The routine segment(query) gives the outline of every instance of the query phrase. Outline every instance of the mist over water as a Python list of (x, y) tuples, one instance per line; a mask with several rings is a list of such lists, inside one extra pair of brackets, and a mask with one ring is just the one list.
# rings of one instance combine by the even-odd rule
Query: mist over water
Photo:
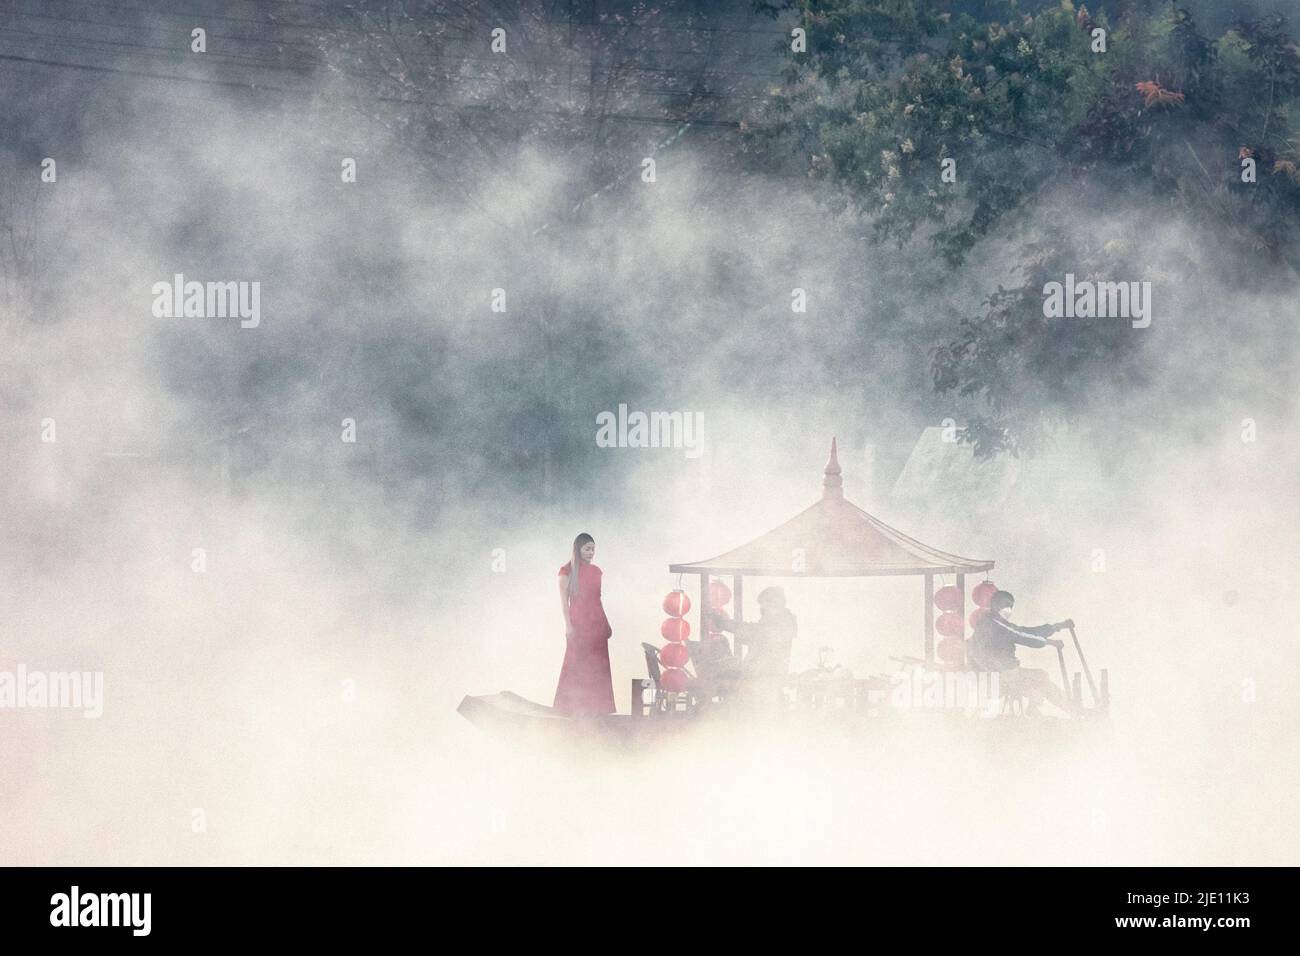
[[(612, 190), (571, 223), (572, 169), (540, 145), (460, 166), (444, 181), (360, 118), (189, 93), (185, 108), (142, 97), (130, 113), (83, 115), (77, 125), (31, 122), (0, 156), (11, 215), (32, 227), (26, 258), (7, 257), (1, 392), (5, 502), (0, 522), (0, 666), (104, 671), (104, 717), (59, 710), (0, 711), (0, 859), (10, 864), (367, 863), (769, 863), (1293, 864), (1297, 655), (1287, 616), (1297, 574), (1296, 287), (1241, 293), (1215, 273), (1213, 250), (1163, 210), (1139, 206), (1118, 189), (1100, 212), (1055, 196), (1027, 214), (1076, 236), (1124, 236), (1162, 276), (1140, 386), (1097, 390), (1085, 415), (1032, 458), (971, 467), (1018, 470), (1014, 488), (993, 501), (951, 487), (919, 499), (894, 486), (914, 440), (953, 413), (931, 393), (927, 355), (1013, 268), (994, 241), (936, 292), (932, 257), (869, 244), (798, 184), (737, 174), (687, 137), (660, 158), (658, 183)], [(550, 749), (492, 738), (455, 714), (461, 696), (508, 690), (549, 705), (564, 649), (554, 581), (575, 533), (592, 532), (604, 576), (616, 700), (626, 712), (630, 680), (645, 673), (640, 642), (657, 643), (669, 563), (707, 558), (765, 532), (815, 501), (831, 437), (838, 436), (847, 498), (893, 526), (947, 551), (998, 561), (992, 579), (1017, 594), (1016, 621), (1075, 620), (1092, 668), (1110, 669), (1113, 725), (1076, 736), (1027, 728), (958, 733), (935, 721), (850, 736), (829, 722), (702, 733), (644, 752)], [(828, 642), (857, 676), (892, 672), (891, 656), (920, 654), (922, 595), (918, 579), (782, 581), (801, 626), (792, 666), (804, 670)], [(695, 462), (676, 449), (596, 448), (596, 415), (619, 407), (703, 412), (708, 452)], [(187, 279), (261, 282), (261, 326), (221, 318), (154, 318), (150, 287), (181, 272)], [(871, 365), (846, 362), (843, 342), (878, 324)], [(36, 163), (64, 152), (57, 189), (37, 185)], [(339, 184), (339, 156), (360, 156), (358, 184)], [(809, 289), (809, 315), (790, 315), (790, 289)], [(1021, 651), (1021, 661), (1056, 673), (1050, 651)], [(507, 290), (506, 314), (487, 308), (492, 288)], [(343, 418), (356, 420), (356, 444), (339, 441)], [(57, 442), (40, 441), (45, 418), (56, 422)]]

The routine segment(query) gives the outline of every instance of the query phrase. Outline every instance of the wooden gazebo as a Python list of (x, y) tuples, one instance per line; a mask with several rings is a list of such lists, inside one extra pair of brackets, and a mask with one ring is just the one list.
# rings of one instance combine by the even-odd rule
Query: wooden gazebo
[[(702, 561), (669, 565), (670, 573), (700, 575), (701, 624), (708, 604), (711, 578), (731, 576), (735, 618), (743, 621), (743, 577), (860, 577), (918, 575), (924, 578), (924, 651), (926, 660), (934, 660), (934, 576), (953, 573), (963, 601), (959, 611), (965, 628), (965, 574), (991, 571), (995, 562), (966, 558), (932, 548), (890, 527), (844, 498), (836, 442), (834, 438), (824, 474), (822, 497), (810, 507), (764, 535), (713, 558)], [(708, 629), (701, 625), (701, 635)]]

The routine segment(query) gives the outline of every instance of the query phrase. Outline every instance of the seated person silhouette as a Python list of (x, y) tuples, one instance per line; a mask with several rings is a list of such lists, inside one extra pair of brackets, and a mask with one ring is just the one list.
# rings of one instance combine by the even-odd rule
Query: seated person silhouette
[(1047, 701), (1068, 714), (1075, 714), (1077, 709), (1073, 701), (1053, 683), (1045, 671), (1037, 668), (1022, 668), (1016, 654), (1016, 645), (1038, 648), (1048, 646), (1061, 647), (1063, 642), (1050, 638), (1051, 633), (1074, 626), (1071, 620), (1031, 627), (1012, 624), (1007, 617), (1015, 602), (1014, 595), (1000, 589), (992, 596), (988, 614), (984, 615), (976, 626), (970, 642), (969, 660), (978, 670), (998, 673), (1001, 693), (1010, 696), (1022, 696), (1028, 699), (1031, 713), (1037, 714), (1042, 701)]
[(735, 621), (720, 610), (714, 610), (712, 619), (715, 627), (735, 634), (737, 647), (743, 655), (741, 659), (740, 675), (743, 695), (761, 707), (775, 707), (781, 704), (784, 686), (788, 678), (791, 652), (797, 632), (797, 622), (794, 614), (788, 610), (783, 589), (773, 586), (758, 593), (759, 620), (754, 622)]

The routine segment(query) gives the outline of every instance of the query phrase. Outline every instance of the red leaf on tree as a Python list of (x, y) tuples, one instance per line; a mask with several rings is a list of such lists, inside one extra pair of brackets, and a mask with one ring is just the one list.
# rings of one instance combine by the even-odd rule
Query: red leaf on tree
[(1179, 104), (1184, 103), (1185, 94), (1161, 87), (1157, 81), (1145, 81), (1135, 84), (1135, 89), (1145, 97), (1145, 106), (1150, 107), (1154, 105)]

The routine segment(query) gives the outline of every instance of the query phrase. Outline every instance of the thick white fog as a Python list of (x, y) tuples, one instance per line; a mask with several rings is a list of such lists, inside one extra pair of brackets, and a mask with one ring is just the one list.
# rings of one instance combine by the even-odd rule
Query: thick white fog
[[(1131, 242), (1142, 269), (1159, 274), (1142, 387), (1096, 387), (1084, 412), (1035, 455), (975, 464), (963, 448), (946, 461), (964, 480), (918, 493), (897, 482), (915, 440), (960, 413), (929, 393), (928, 352), (1012, 270), (1007, 251), (991, 241), (936, 294), (937, 262), (890, 245), (872, 246), (795, 181), (729, 174), (689, 133), (661, 153), (654, 185), (632, 179), (594, 200), (574, 223), (570, 158), (536, 144), (439, 174), (365, 117), (299, 104), (258, 107), (215, 90), (171, 98), (152, 86), (116, 115), (97, 98), (71, 134), (59, 109), (0, 153), (6, 220), (20, 236), (7, 254), (1, 411), (5, 492), (0, 524), (0, 670), (102, 671), (103, 716), (36, 708), (0, 710), (0, 860), (9, 864), (642, 863), (1280, 864), (1294, 862), (1298, 667), (1288, 605), (1297, 580), (1296, 287), (1264, 288), (1249, 298), (1214, 283), (1213, 254), (1165, 210), (1112, 194), (1093, 205), (1067, 188), (1024, 213), (1082, 235)], [(708, 558), (771, 529), (817, 500), (831, 437), (838, 437), (846, 498), (899, 529), (949, 552), (997, 561), (990, 578), (1018, 595), (1014, 619), (1033, 624), (1073, 617), (1093, 669), (1109, 668), (1113, 720), (1084, 732), (951, 733), (930, 722), (849, 734), (828, 723), (735, 727), (636, 752), (550, 748), (492, 736), (455, 713), (462, 696), (509, 690), (549, 705), (564, 649), (554, 580), (576, 532), (593, 533), (604, 580), (616, 701), (627, 711), (630, 679), (644, 675), (641, 641), (657, 642), (670, 563)], [(921, 653), (921, 579), (747, 581), (783, 585), (800, 623), (796, 671), (830, 643), (858, 676), (893, 672), (891, 657)], [(703, 413), (706, 450), (596, 448), (596, 416), (619, 406)], [(260, 282), (260, 319), (155, 317), (151, 287), (180, 273), (188, 279)], [(852, 326), (881, 325), (874, 365), (847, 368), (837, 353)], [(637, 130), (625, 150), (632, 169), (659, 134)], [(1052, 651), (1021, 651), (1021, 659), (1056, 673)], [(40, 94), (62, 104), (79, 88), (69, 80)], [(58, 183), (40, 184), (41, 157), (58, 159)], [(793, 287), (809, 291), (808, 314), (790, 314)], [(341, 158), (357, 158), (357, 183), (340, 182)]]

